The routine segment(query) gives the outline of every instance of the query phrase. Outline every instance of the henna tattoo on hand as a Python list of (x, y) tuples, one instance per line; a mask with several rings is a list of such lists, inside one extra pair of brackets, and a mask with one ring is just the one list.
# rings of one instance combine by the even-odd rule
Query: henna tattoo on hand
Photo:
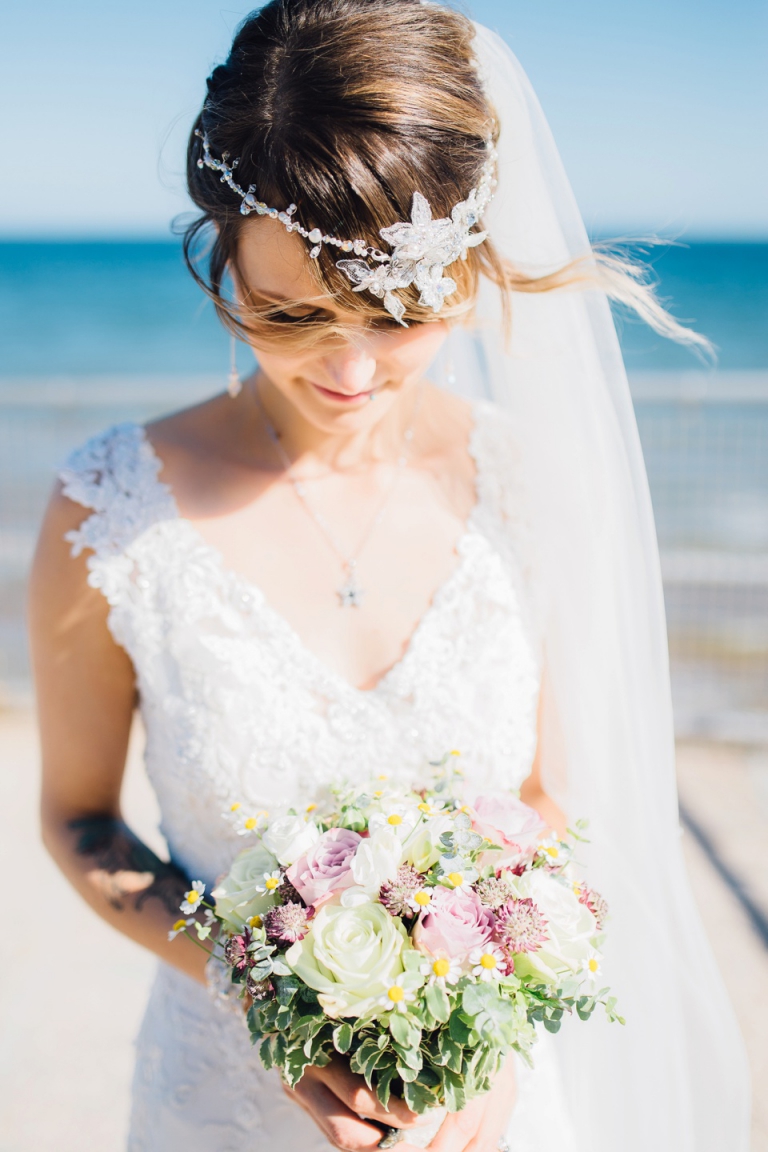
[(179, 905), (190, 881), (174, 863), (163, 861), (134, 834), (123, 821), (107, 815), (95, 815), (69, 820), (68, 827), (75, 835), (75, 850), (77, 854), (92, 861), (91, 877), (114, 911), (123, 911), (129, 902), (139, 912), (149, 899), (158, 899), (171, 915), (178, 915)]

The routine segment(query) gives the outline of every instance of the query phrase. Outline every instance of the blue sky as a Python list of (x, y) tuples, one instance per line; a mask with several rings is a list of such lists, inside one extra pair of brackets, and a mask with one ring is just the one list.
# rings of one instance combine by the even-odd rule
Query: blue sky
[[(691, 237), (768, 237), (768, 7), (763, 0), (646, 0), (630, 3), (625, 0), (467, 0), (460, 6), (504, 35), (527, 69), (551, 123), (588, 225), (595, 232), (653, 231)], [(99, 0), (4, 0), (0, 17), (0, 99), (4, 110), (0, 170), (0, 235), (163, 235), (172, 216), (186, 208), (181, 174), (185, 135), (203, 97), (205, 75), (226, 53), (233, 30), (251, 6), (205, 0), (135, 0), (115, 5)]]

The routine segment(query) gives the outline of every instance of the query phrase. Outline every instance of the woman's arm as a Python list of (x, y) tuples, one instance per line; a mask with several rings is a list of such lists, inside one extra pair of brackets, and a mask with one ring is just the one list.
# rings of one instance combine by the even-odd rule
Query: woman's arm
[(530, 774), (521, 786), (520, 797), (522, 801), (536, 810), (549, 827), (560, 836), (564, 836), (567, 826), (567, 817), (563, 811), (544, 789), (542, 780), (543, 740), (544, 718), (547, 708), (549, 685), (545, 669), (539, 698), (537, 718), (537, 747)]
[(30, 627), (41, 742), (43, 776), (41, 809), (43, 842), (69, 880), (99, 915), (112, 925), (199, 981), (204, 980), (205, 953), (184, 936), (169, 944), (167, 931), (180, 916), (178, 908), (189, 882), (177, 867), (160, 859), (130, 831), (120, 816), (120, 792), (136, 696), (133, 667), (126, 653), (115, 643), (107, 626), (108, 606), (102, 594), (88, 584), (85, 557), (72, 558), (64, 534), (83, 522), (84, 510), (57, 491), (49, 504), (38, 543), (30, 581)]

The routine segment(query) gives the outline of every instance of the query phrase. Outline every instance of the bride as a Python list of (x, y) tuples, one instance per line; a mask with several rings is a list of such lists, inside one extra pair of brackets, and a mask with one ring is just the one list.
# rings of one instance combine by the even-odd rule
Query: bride
[[(661, 310), (634, 267), (591, 251), (546, 125), (517, 61), (495, 36), (446, 8), (413, 0), (275, 0), (243, 22), (226, 63), (215, 69), (189, 145), (188, 188), (202, 214), (186, 235), (187, 262), (230, 331), (253, 348), (258, 367), (222, 395), (146, 426), (120, 425), (91, 440), (68, 460), (42, 529), (31, 585), (31, 621), (44, 759), (43, 824), (47, 846), (77, 889), (107, 921), (157, 954), (161, 962), (138, 1043), (129, 1149), (133, 1152), (372, 1149), (388, 1124), (402, 1127), (406, 1150), (419, 1124), (400, 1101), (387, 1113), (342, 1063), (310, 1071), (292, 1093), (261, 1067), (241, 1021), (192, 941), (167, 939), (189, 878), (216, 879), (242, 845), (221, 814), (236, 799), (267, 808), (305, 806), (317, 789), (334, 778), (385, 772), (405, 780), (427, 760), (457, 749), (471, 787), (515, 789), (557, 830), (579, 815), (590, 818), (589, 876), (612, 906), (606, 977), (619, 997), (627, 1027), (593, 1022), (540, 1038), (533, 1072), (510, 1060), (489, 1095), (447, 1119), (431, 1146), (435, 1152), (695, 1152), (746, 1152), (747, 1076), (738, 1034), (688, 892), (680, 855), (663, 611), (652, 515), (632, 411), (605, 293), (632, 305), (666, 334), (695, 341)], [(120, 820), (120, 786), (133, 711), (139, 706), (147, 735), (146, 765), (159, 799), (171, 861), (160, 861)]]

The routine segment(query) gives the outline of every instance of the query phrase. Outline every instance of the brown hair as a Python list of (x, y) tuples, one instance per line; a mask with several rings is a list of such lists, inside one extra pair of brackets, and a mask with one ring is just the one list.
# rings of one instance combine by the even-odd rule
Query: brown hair
[[(210, 170), (197, 166), (203, 150), (197, 131), (206, 132), (214, 157), (240, 158), (235, 177), (242, 187), (255, 186), (257, 198), (280, 209), (296, 203), (296, 216), (306, 228), (380, 245), (379, 229), (409, 218), (415, 188), (429, 200), (435, 215), (444, 216), (476, 186), (487, 152), (487, 141), (498, 137), (496, 116), (485, 95), (475, 67), (473, 24), (460, 13), (419, 0), (273, 0), (241, 23), (226, 62), (215, 69), (207, 81), (208, 95), (188, 141), (187, 174), (189, 193), (202, 214), (184, 232), (184, 255), (191, 273), (211, 298), (225, 326), (258, 344), (306, 344), (332, 332), (344, 335), (343, 326), (315, 314), (286, 323), (280, 307), (259, 305), (247, 297), (239, 310), (225, 297), (226, 272), (238, 272), (238, 239), (244, 222), (239, 197)], [(409, 321), (454, 320), (471, 312), (481, 274), (498, 284), (508, 311), (510, 291), (546, 291), (561, 287), (599, 283), (614, 297), (631, 304), (658, 329), (680, 337), (676, 322), (659, 306), (635, 265), (599, 252), (544, 277), (527, 276), (500, 257), (489, 238), (449, 268), (457, 287), (439, 315), (419, 304), (417, 288), (401, 290)], [(312, 264), (320, 291), (377, 324), (389, 322), (381, 302), (367, 293), (353, 293), (347, 276), (336, 267), (337, 250), (325, 246)], [(207, 277), (199, 268), (207, 259)]]

